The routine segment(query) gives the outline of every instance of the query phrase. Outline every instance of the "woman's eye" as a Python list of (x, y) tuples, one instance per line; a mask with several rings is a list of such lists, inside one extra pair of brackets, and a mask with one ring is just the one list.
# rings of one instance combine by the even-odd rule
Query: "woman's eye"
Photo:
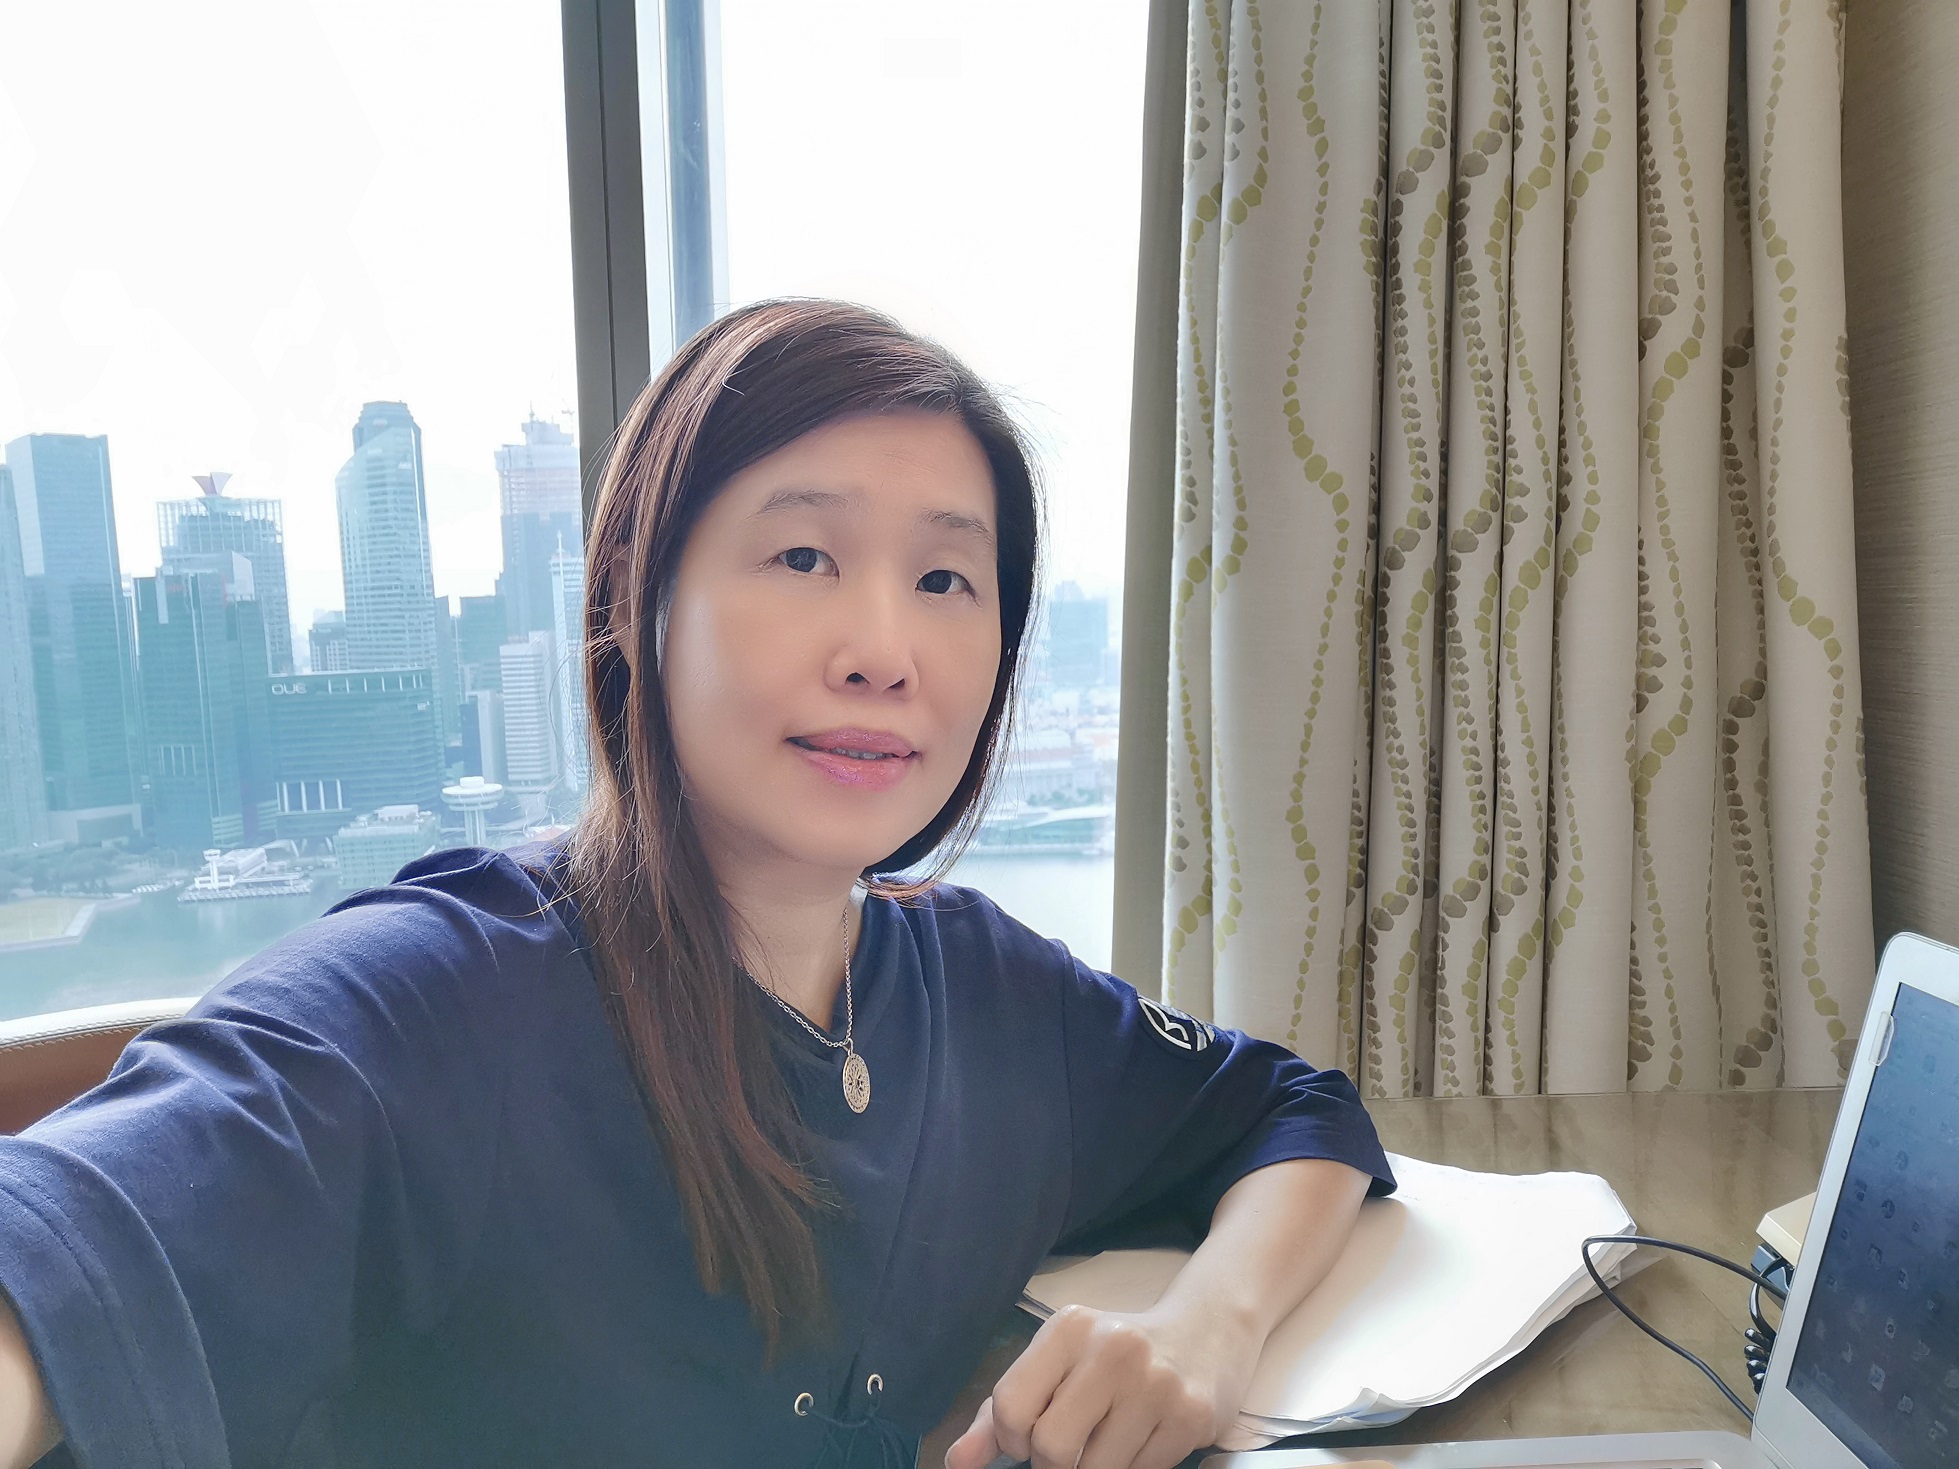
[(781, 553), (778, 559), (794, 571), (805, 573), (812, 573), (818, 570), (826, 558), (824, 553), (812, 547), (802, 546)]
[(970, 589), (970, 584), (961, 574), (945, 569), (937, 569), (925, 574), (918, 583), (920, 589), (928, 593), (937, 595), (953, 591), (957, 587), (962, 586)]

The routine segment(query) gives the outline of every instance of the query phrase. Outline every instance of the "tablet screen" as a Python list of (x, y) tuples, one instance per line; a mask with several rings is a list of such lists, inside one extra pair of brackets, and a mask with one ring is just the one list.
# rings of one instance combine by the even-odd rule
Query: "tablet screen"
[(1796, 1398), (1869, 1467), (1915, 1469), (1959, 1464), (1959, 1007), (1903, 984), (1892, 1012), (1895, 1026), (1889, 1054), (1876, 1069), (1819, 1263), (1787, 1383)]

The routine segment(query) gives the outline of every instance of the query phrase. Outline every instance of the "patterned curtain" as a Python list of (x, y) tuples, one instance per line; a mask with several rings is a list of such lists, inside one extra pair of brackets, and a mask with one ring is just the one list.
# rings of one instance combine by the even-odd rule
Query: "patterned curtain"
[(1191, 0), (1181, 304), (1164, 992), (1175, 1005), (1346, 1066), (1374, 1096), (1830, 1084), (1840, 1080), (1874, 973), (1856, 626), (1839, 167), (1841, 4), (1826, 0), (1319, 0)]

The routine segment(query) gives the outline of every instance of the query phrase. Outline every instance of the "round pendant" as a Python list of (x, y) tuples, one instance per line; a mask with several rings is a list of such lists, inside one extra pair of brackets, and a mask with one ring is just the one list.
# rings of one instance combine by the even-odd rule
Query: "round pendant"
[(860, 1055), (852, 1051), (846, 1057), (842, 1073), (842, 1088), (847, 1103), (853, 1112), (861, 1114), (865, 1111), (870, 1101), (871, 1087), (868, 1068)]

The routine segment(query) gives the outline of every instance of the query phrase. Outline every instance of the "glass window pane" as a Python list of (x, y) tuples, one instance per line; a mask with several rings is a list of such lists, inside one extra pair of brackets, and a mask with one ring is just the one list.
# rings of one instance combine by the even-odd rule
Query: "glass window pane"
[(952, 878), (984, 889), (1010, 912), (1102, 967), (1109, 962), (1120, 611), (1146, 19), (1143, 1), (1062, 7), (1042, 0), (868, 0), (815, 6), (796, 0), (721, 0), (718, 38), (726, 293), (732, 305), (774, 295), (827, 295), (870, 303), (949, 346), (1004, 392), (1034, 434), (1046, 475), (1052, 536), (1047, 618), (1006, 783), (980, 844), (962, 860)]
[[(580, 594), (571, 293), (559, 7), (548, 0), (185, 1), (174, 5), (8, 6), (0, 17), (0, 49), (13, 60), (0, 100), (0, 864), (0, 1019), (115, 1000), (198, 993), (259, 947), (432, 845), (511, 838), (576, 810), (578, 772), (562, 738), (561, 704), (577, 695), (562, 653), (563, 602)], [(501, 793), (444, 799), (466, 774), (498, 780)]]

